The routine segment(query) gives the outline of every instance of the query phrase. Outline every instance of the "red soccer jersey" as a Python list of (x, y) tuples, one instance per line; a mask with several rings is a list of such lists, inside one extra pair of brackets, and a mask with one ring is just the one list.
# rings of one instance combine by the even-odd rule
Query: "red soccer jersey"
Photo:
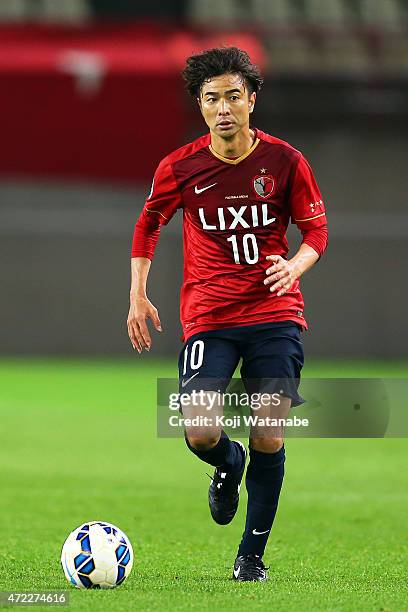
[(271, 264), (266, 259), (267, 255), (276, 254), (287, 258), (288, 244), (285, 236), (290, 218), (303, 233), (303, 242), (312, 246), (320, 256), (326, 247), (327, 229), (324, 204), (310, 166), (301, 153), (286, 142), (255, 129), (255, 142), (249, 151), (237, 159), (224, 158), (212, 150), (208, 134), (182, 147), (162, 160), (155, 174), (150, 194), (135, 228), (131, 257), (148, 257), (152, 260), (161, 225), (167, 224), (178, 208), (183, 208), (184, 280), (181, 292), (180, 314), (184, 340), (196, 333), (208, 330), (276, 321), (291, 320), (308, 329), (303, 313), (304, 304), (298, 281), (280, 298), (264, 285), (265, 271)]

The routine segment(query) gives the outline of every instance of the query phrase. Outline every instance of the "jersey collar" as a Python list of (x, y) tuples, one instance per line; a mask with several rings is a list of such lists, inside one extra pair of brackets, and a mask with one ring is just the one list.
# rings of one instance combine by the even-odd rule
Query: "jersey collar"
[(208, 146), (211, 153), (218, 159), (224, 162), (229, 164), (236, 165), (248, 157), (254, 150), (258, 145), (260, 141), (259, 137), (257, 135), (257, 130), (253, 128), (255, 135), (255, 140), (253, 144), (249, 150), (245, 153), (239, 157), (234, 159), (228, 158), (223, 156), (218, 153), (212, 148), (211, 143)]

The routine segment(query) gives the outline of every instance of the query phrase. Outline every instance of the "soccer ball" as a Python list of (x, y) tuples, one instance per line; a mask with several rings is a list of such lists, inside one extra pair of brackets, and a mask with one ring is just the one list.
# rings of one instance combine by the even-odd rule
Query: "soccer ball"
[(130, 573), (133, 565), (133, 551), (130, 541), (122, 531), (112, 524), (105, 522), (93, 521), (82, 525), (70, 533), (62, 547), (61, 562), (63, 570), (68, 581), (76, 587), (82, 589), (99, 588), (106, 589), (113, 588), (123, 583)]

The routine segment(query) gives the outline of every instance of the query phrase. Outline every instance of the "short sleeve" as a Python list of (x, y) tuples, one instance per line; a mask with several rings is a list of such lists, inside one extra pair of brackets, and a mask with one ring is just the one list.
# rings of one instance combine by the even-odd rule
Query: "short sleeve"
[(159, 225), (166, 225), (170, 220), (178, 208), (181, 208), (181, 194), (174, 176), (171, 164), (166, 157), (159, 165), (156, 171), (153, 179), (150, 193), (145, 204), (144, 210), (149, 216), (158, 215)]
[(292, 223), (296, 223), (301, 230), (316, 228), (327, 225), (325, 207), (322, 196), (310, 166), (306, 159), (301, 154), (293, 177), (289, 197), (290, 211)]
[(150, 193), (147, 199), (142, 212), (135, 226), (133, 237), (131, 255), (133, 257), (145, 257), (153, 259), (161, 225), (166, 225), (170, 220), (178, 208), (181, 207), (181, 195), (179, 190), (169, 161), (165, 158), (159, 165), (155, 173)]

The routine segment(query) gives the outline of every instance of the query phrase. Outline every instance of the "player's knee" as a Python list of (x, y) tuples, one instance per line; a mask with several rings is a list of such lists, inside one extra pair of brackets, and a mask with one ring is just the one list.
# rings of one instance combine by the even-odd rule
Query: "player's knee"
[(188, 443), (188, 446), (192, 448), (193, 450), (202, 451), (208, 450), (214, 447), (218, 443), (219, 439), (219, 435), (216, 433), (208, 432), (190, 434), (186, 431), (186, 439)]
[(251, 448), (257, 451), (267, 453), (274, 453), (279, 451), (282, 447), (284, 442), (283, 438), (277, 437), (261, 437), (257, 438), (251, 439), (250, 444)]

